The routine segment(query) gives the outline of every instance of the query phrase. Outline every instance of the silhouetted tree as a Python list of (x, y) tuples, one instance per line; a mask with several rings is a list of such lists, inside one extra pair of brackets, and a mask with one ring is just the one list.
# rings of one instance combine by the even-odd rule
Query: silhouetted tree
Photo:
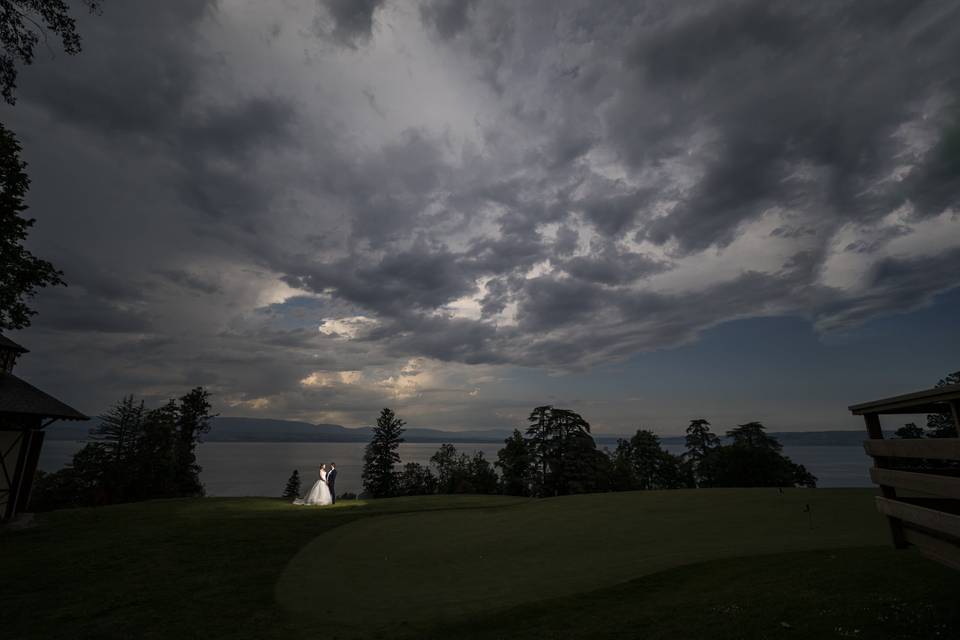
[(727, 432), (727, 436), (732, 439), (731, 444), (715, 448), (709, 455), (707, 460), (712, 476), (707, 479), (709, 486), (724, 487), (816, 486), (816, 478), (801, 465), (795, 464), (787, 457), (782, 454), (782, 446), (775, 438), (766, 434), (763, 425), (758, 422), (749, 422)]
[(459, 493), (458, 489), (465, 474), (463, 470), (464, 464), (454, 445), (445, 442), (431, 457), (430, 461), (437, 470), (438, 492), (442, 494)]
[(437, 481), (433, 474), (428, 467), (414, 462), (411, 462), (404, 465), (398, 479), (398, 495), (412, 496), (417, 495), (428, 495), (436, 493)]
[(362, 476), (365, 493), (373, 498), (389, 497), (397, 494), (398, 476), (393, 467), (401, 461), (398, 451), (402, 439), (404, 421), (396, 417), (393, 411), (384, 407), (373, 430), (372, 440), (365, 448)]
[(776, 438), (767, 434), (763, 425), (759, 422), (754, 421), (739, 425), (735, 428), (728, 431), (726, 435), (732, 439), (733, 445), (739, 445), (748, 448), (754, 448), (779, 452), (782, 451), (782, 446)]
[[(4, 0), (0, 9), (0, 44), (3, 50), (0, 54), (0, 93), (8, 104), (15, 104), (14, 92), (16, 85), (18, 64), (31, 65), (34, 55), (34, 50), (41, 38), (47, 43), (47, 32), (60, 36), (63, 50), (70, 55), (79, 53), (81, 49), (81, 40), (71, 13), (69, 3), (64, 0)], [(82, 0), (90, 12), (98, 12), (101, 4), (98, 0)]]
[(134, 458), (145, 415), (144, 403), (135, 401), (133, 395), (125, 397), (100, 418), (100, 424), (89, 433), (94, 442), (86, 445), (100, 452), (98, 467), (99, 502), (107, 503), (122, 502), (128, 484), (135, 478), (137, 470), (131, 463)]
[(529, 424), (526, 430), (526, 438), (529, 452), (531, 456), (531, 482), (530, 486), (532, 495), (541, 496), (545, 494), (550, 462), (553, 454), (551, 442), (553, 435), (551, 431), (552, 425), (552, 407), (547, 405), (534, 408), (527, 420)]
[[(37, 313), (27, 304), (40, 288), (64, 283), (62, 275), (50, 262), (38, 258), (24, 248), (23, 243), (34, 220), (21, 215), (27, 208), (24, 197), (29, 187), (29, 180), (24, 170), (27, 164), (20, 160), (21, 147), (13, 133), (0, 123), (0, 329), (18, 329), (29, 326), (31, 316)], [(27, 65), (32, 63), (35, 48), (42, 37), (46, 44), (48, 32), (60, 36), (64, 52), (74, 55), (80, 51), (80, 40), (66, 0), (3, 0), (0, 12), (0, 94), (8, 104), (14, 105), (18, 64)], [(98, 12), (100, 3), (96, 0), (82, 0), (91, 12)]]
[(37, 470), (36, 473), (30, 499), (30, 510), (40, 512), (92, 504), (92, 491), (87, 495), (81, 492), (81, 486), (76, 473), (71, 464), (53, 473)]
[(494, 494), (498, 493), (499, 485), (499, 480), (493, 465), (486, 459), (485, 454), (481, 451), (476, 451), (468, 464), (468, 481), (470, 485), (470, 493), (485, 494)]
[[(958, 437), (957, 429), (952, 415), (944, 413), (938, 414), (928, 414), (927, 421), (928, 436), (932, 438), (951, 438)], [(937, 388), (956, 384), (960, 384), (960, 371), (956, 371), (940, 379), (935, 386)]]
[(494, 466), (499, 468), (501, 475), (501, 492), (507, 495), (525, 496), (530, 495), (530, 479), (532, 471), (532, 456), (528, 448), (527, 443), (520, 431), (515, 429), (512, 435), (504, 441), (505, 446), (498, 451), (498, 459)]
[(640, 429), (628, 440), (620, 439), (613, 454), (614, 476), (617, 490), (676, 489), (689, 484), (682, 470), (682, 462), (680, 458), (662, 449), (658, 436), (651, 431)]
[(210, 393), (202, 387), (197, 387), (179, 399), (177, 407), (174, 461), (176, 492), (178, 496), (204, 495), (204, 491), (199, 475), (202, 470), (196, 461), (195, 449), (203, 434), (209, 431), (215, 414), (211, 414)]
[(431, 458), (431, 463), (437, 468), (437, 491), (442, 494), (466, 494), (471, 493), (490, 494), (498, 492), (499, 482), (493, 466), (487, 461), (483, 452), (477, 451), (472, 457), (465, 453), (458, 452), (454, 445), (445, 442)]
[(300, 496), (301, 486), (301, 479), (298, 470), (295, 469), (288, 480), (282, 495), (283, 498), (291, 499), (295, 499)]
[(611, 490), (612, 465), (609, 455), (605, 452), (597, 449), (595, 441), (589, 433), (573, 433), (566, 442), (564, 453), (562, 492), (570, 494), (585, 493), (607, 491)]
[(560, 495), (598, 490), (601, 477), (609, 471), (609, 465), (602, 453), (597, 450), (590, 432), (590, 424), (577, 413), (566, 409), (558, 409), (548, 405), (535, 408), (528, 418), (529, 425), (526, 431), (527, 449), (532, 457), (531, 494), (537, 496)]
[(91, 441), (73, 456), (71, 465), (55, 474), (43, 474), (39, 480), (38, 490), (32, 502), (37, 510), (67, 506), (79, 506), (164, 498), (202, 496), (203, 488), (199, 478), (200, 469), (195, 460), (195, 448), (201, 434), (208, 430), (211, 418), (208, 392), (199, 387), (178, 399), (172, 400), (150, 412), (128, 395), (101, 417), (100, 424), (91, 431)]
[(172, 399), (162, 406), (147, 412), (143, 424), (132, 463), (137, 470), (127, 487), (127, 497), (133, 500), (176, 497), (176, 479), (180, 472), (175, 468), (177, 440), (176, 426), (177, 420), (177, 402)]
[(119, 464), (124, 462), (135, 448), (136, 440), (142, 426), (145, 410), (143, 401), (137, 403), (132, 395), (125, 397), (99, 418), (101, 423), (90, 433), (91, 438), (96, 441), (96, 446), (103, 450), (115, 463)]
[(925, 434), (924, 430), (913, 422), (910, 422), (899, 428), (894, 433), (894, 437), (904, 439), (910, 439), (923, 438)]
[(687, 468), (686, 473), (691, 476), (698, 487), (709, 474), (709, 470), (705, 469), (704, 461), (708, 459), (709, 453), (720, 445), (719, 438), (710, 431), (710, 423), (705, 419), (692, 419), (686, 430), (686, 451), (682, 456), (683, 462)]
[[(39, 289), (47, 286), (63, 284), (62, 273), (54, 268), (50, 262), (38, 258), (24, 248), (23, 243), (34, 220), (21, 215), (27, 208), (24, 198), (29, 186), (29, 179), (24, 171), (26, 164), (19, 159), (21, 148), (13, 134), (0, 123), (0, 329), (18, 329), (29, 326), (31, 317), (36, 313), (27, 303)], [(0, 61), (0, 85), (3, 81), (2, 64)], [(0, 16), (5, 13), (0, 8)]]

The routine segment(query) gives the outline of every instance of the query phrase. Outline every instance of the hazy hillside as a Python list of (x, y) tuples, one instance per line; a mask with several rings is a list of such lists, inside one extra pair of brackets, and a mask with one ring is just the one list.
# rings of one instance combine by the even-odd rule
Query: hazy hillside
[[(828, 430), (826, 431), (794, 432), (770, 432), (769, 435), (774, 436), (783, 446), (860, 446), (867, 437), (865, 430)], [(685, 444), (684, 436), (662, 437), (663, 444)], [(886, 437), (890, 437), (893, 433), (887, 433)], [(724, 442), (727, 438), (721, 438)]]
[[(371, 427), (350, 428), (334, 424), (312, 424), (307, 422), (275, 419), (228, 417), (219, 417), (214, 420), (213, 429), (202, 439), (207, 442), (369, 442)], [(423, 428), (408, 428), (403, 436), (407, 442), (433, 443), (446, 442), (499, 443), (509, 436), (512, 430), (498, 429), (461, 431)], [(866, 437), (865, 432), (858, 430), (834, 430), (810, 432), (771, 432), (784, 446), (859, 446)], [(68, 423), (60, 422), (53, 425), (47, 429), (47, 439), (52, 440), (84, 440), (92, 423)], [(601, 446), (613, 446), (621, 436), (612, 434), (598, 434), (594, 437)], [(684, 443), (684, 436), (662, 437), (662, 443), (673, 445)]]

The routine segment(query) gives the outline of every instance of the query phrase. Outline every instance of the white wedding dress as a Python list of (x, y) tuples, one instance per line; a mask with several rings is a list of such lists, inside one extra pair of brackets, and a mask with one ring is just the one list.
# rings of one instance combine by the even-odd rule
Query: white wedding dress
[(302, 505), (328, 505), (332, 504), (332, 499), (330, 491), (326, 481), (327, 474), (326, 470), (321, 469), (319, 480), (313, 486), (305, 498), (295, 500), (293, 504)]

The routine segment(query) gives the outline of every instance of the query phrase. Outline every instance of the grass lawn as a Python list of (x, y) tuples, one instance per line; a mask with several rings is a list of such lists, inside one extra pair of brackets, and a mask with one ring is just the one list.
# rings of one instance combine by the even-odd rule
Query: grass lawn
[[(297, 507), (272, 499), (173, 500), (44, 514), (34, 529), (0, 533), (2, 638), (332, 638), (393, 636), (479, 638), (569, 637), (734, 638), (889, 637), (918, 638), (953, 637), (960, 629), (955, 611), (957, 574), (909, 552), (889, 549), (885, 522), (874, 512), (871, 490), (769, 490), (748, 489), (599, 494), (538, 501), (498, 497), (432, 497), (349, 503), (323, 508)], [(811, 504), (813, 529), (802, 507)]]

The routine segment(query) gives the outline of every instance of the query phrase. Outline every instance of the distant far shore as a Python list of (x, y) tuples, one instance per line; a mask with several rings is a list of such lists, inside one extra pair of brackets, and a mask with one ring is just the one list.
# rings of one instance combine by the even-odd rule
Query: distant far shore
[[(215, 419), (211, 431), (203, 436), (204, 442), (283, 442), (344, 443), (368, 442), (370, 438), (370, 427), (351, 428), (333, 424), (314, 424), (298, 421), (252, 418), (220, 417)], [(512, 429), (449, 430), (420, 428), (408, 428), (404, 435), (405, 442), (414, 443), (501, 443), (512, 433)], [(769, 432), (771, 436), (776, 437), (784, 446), (860, 446), (867, 435), (861, 430), (823, 430), (819, 431), (799, 431)], [(85, 439), (88, 427), (71, 423), (59, 423), (47, 428), (47, 438), (51, 440), (70, 441)], [(613, 445), (618, 439), (629, 436), (614, 434), (595, 434), (594, 438), (600, 445)], [(684, 444), (684, 435), (661, 436), (662, 444)]]

